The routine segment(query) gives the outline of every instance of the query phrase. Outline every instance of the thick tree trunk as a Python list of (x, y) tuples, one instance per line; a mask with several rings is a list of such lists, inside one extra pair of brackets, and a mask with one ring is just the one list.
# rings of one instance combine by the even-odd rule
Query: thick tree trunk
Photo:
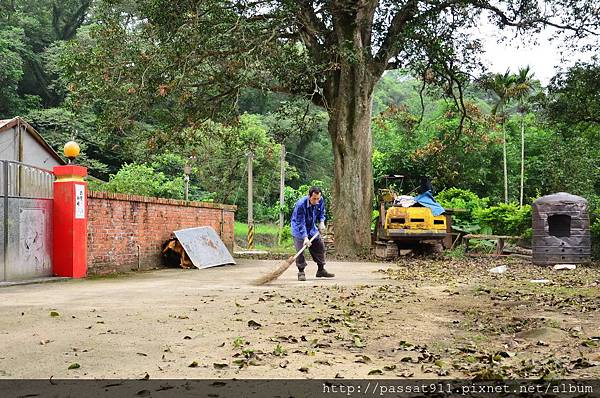
[(358, 256), (368, 253), (371, 243), (370, 228), (373, 191), (372, 166), (371, 160), (372, 154), (371, 117), (373, 80), (366, 70), (353, 65), (348, 73), (339, 73), (330, 85), (328, 100), (330, 118), (328, 127), (331, 138), (334, 155), (334, 179), (332, 190), (334, 204), (335, 246), (337, 254), (344, 256)]

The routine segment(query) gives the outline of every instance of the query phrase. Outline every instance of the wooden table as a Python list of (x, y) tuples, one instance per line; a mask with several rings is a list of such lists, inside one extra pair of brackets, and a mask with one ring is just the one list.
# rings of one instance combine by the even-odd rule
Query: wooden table
[(496, 240), (496, 254), (502, 254), (504, 247), (506, 239), (516, 239), (520, 238), (516, 236), (496, 235), (486, 235), (472, 234), (464, 235), (462, 239), (465, 249), (464, 248), (465, 253), (468, 252), (469, 246), (469, 239), (479, 239)]

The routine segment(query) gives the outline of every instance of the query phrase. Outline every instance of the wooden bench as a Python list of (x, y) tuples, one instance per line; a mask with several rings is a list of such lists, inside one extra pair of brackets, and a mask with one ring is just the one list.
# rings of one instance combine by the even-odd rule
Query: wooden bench
[(506, 239), (517, 239), (520, 237), (516, 236), (494, 235), (484, 235), (472, 234), (464, 235), (462, 239), (465, 253), (467, 253), (469, 249), (469, 239), (477, 239), (496, 240), (496, 255), (502, 255)]

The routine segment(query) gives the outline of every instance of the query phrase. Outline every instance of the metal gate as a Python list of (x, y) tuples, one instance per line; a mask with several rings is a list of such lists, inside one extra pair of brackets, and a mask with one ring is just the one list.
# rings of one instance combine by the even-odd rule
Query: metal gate
[(0, 281), (12, 281), (52, 275), (52, 206), (54, 174), (50, 171), (13, 161), (0, 160), (0, 189), (2, 203), (0, 217), (0, 229), (2, 238), (0, 258)]

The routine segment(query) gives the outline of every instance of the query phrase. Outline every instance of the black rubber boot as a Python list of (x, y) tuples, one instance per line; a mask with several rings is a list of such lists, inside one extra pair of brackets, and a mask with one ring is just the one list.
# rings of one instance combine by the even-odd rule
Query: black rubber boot
[(320, 269), (319, 269), (316, 274), (316, 277), (320, 277), (331, 278), (335, 276), (335, 274), (327, 272), (324, 268)]

